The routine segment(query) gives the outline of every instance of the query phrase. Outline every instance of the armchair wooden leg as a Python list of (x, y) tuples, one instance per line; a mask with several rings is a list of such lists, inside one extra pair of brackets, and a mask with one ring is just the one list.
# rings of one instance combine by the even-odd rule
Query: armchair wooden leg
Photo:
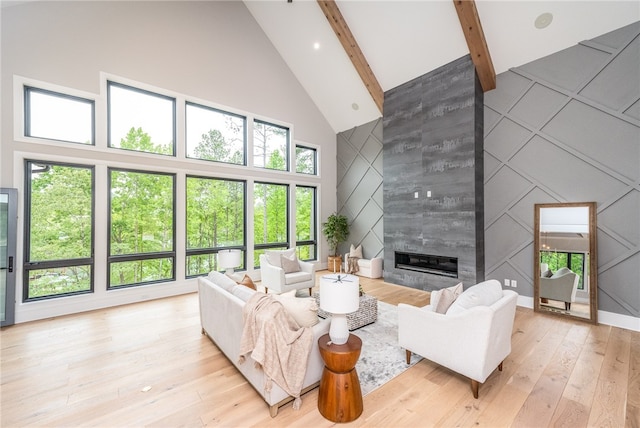
[(269, 288), (265, 287), (265, 294), (268, 294), (268, 289)]
[(478, 398), (479, 382), (475, 380), (471, 379), (471, 387), (474, 398), (476, 399)]
[(499, 371), (502, 371), (503, 369), (503, 362), (501, 362), (498, 366)]
[(312, 296), (312, 287), (310, 287), (309, 290), (309, 296)]
[(405, 350), (406, 354), (406, 363), (409, 364), (410, 364), (411, 357), (412, 353), (409, 349)]

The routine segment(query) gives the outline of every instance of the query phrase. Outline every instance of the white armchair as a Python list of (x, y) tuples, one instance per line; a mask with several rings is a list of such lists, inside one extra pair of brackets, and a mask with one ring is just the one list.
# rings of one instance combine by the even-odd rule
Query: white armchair
[(478, 397), (479, 384), (484, 382), (496, 368), (502, 370), (502, 362), (511, 353), (511, 339), (516, 307), (517, 293), (511, 290), (503, 290), (498, 280), (489, 280), (470, 287), (457, 298), (446, 314), (436, 313), (431, 305), (421, 308), (406, 304), (398, 304), (399, 326), (399, 343), (406, 351), (407, 363), (409, 363), (412, 352), (470, 378), (474, 398)]
[(296, 259), (297, 263), (297, 268), (291, 268), (291, 261), (285, 260), (284, 266), (282, 260), (283, 256), (289, 259), (295, 256), (295, 248), (285, 250), (268, 250), (260, 256), (261, 281), (267, 293), (269, 289), (276, 293), (281, 294), (293, 290), (308, 288), (310, 297), (315, 283), (315, 264)]
[(566, 267), (561, 268), (550, 277), (548, 278), (543, 277), (539, 278), (539, 297), (542, 299), (547, 299), (564, 302), (566, 311), (571, 309), (571, 303), (575, 301), (579, 279), (579, 275), (573, 272)]

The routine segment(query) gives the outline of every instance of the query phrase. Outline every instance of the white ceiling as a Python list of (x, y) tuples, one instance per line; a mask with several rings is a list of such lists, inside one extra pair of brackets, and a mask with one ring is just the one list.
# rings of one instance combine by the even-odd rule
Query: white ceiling
[[(249, 10), (335, 131), (340, 132), (368, 122), (381, 116), (316, 1), (312, 0), (244, 0)], [(452, 0), (336, 0), (340, 10), (384, 91), (391, 89), (467, 54), (468, 50)], [(498, 74), (515, 67), (640, 20), (640, 1), (589, 1), (563, 1), (475, 0), (495, 70)], [(541, 14), (546, 12), (553, 14), (553, 21), (546, 29), (535, 29), (534, 21)], [(314, 43), (319, 43), (320, 49), (314, 49)]]

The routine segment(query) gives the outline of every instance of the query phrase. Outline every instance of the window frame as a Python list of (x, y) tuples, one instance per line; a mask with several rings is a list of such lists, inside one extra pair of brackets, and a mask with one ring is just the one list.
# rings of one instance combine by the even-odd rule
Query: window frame
[[(298, 188), (305, 188), (313, 190), (313, 203), (311, 209), (314, 217), (313, 219), (315, 225), (313, 229), (313, 235), (312, 239), (300, 241), (296, 240), (296, 248), (302, 246), (308, 246), (312, 245), (314, 249), (312, 257), (308, 259), (302, 259), (308, 261), (317, 260), (318, 254), (318, 244), (317, 240), (318, 234), (318, 220), (317, 201), (318, 191), (317, 186), (296, 184), (294, 187), (294, 191)], [(297, 221), (295, 222), (296, 233), (298, 229)], [(296, 202), (296, 212), (297, 212), (297, 200)], [(292, 213), (295, 219), (296, 214)]]
[[(176, 239), (177, 199), (177, 178), (176, 173), (137, 169), (133, 168), (126, 168), (107, 166), (107, 223), (106, 274), (106, 291), (123, 289), (155, 284), (174, 282), (176, 281), (177, 261)], [(173, 250), (131, 254), (111, 255), (112, 233), (112, 200), (111, 196), (112, 190), (112, 171), (159, 175), (168, 176), (172, 178), (172, 198), (173, 202), (172, 217), (172, 238)], [(111, 265), (114, 263), (147, 260), (163, 259), (161, 258), (172, 258), (172, 273), (171, 278), (162, 279), (115, 286), (111, 286)]]
[[(256, 168), (271, 171), (286, 173), (291, 171), (291, 128), (288, 126), (279, 124), (265, 120), (254, 118), (251, 125), (253, 146), (252, 159), (252, 165)], [(255, 164), (256, 151), (255, 136), (256, 123), (286, 130), (286, 146), (284, 151), (285, 159), (285, 169), (275, 169), (264, 166), (259, 166)], [(265, 162), (266, 164), (266, 157)]]
[[(296, 174), (301, 174), (309, 176), (318, 176), (318, 148), (311, 147), (301, 144), (295, 144), (296, 154)], [(298, 162), (297, 149), (299, 148), (304, 150), (308, 150), (313, 152), (313, 173), (309, 173), (303, 172), (298, 171)]]
[[(24, 159), (24, 215), (23, 266), (22, 270), (23, 278), (23, 290), (22, 299), (23, 303), (77, 295), (89, 294), (94, 293), (95, 281), (95, 251), (96, 233), (95, 229), (96, 203), (96, 170), (95, 165), (88, 165), (69, 162), (47, 161), (32, 159)], [(30, 164), (40, 164), (86, 169), (91, 171), (91, 246), (90, 250), (91, 256), (82, 258), (35, 261), (30, 261), (31, 239), (31, 227), (32, 193), (31, 176), (29, 169)], [(33, 297), (29, 297), (29, 272), (33, 270), (51, 269), (90, 265), (90, 286), (88, 290)]]
[[(185, 279), (194, 278), (202, 275), (201, 273), (190, 275), (188, 273), (188, 258), (192, 256), (213, 254), (217, 255), (220, 250), (237, 249), (241, 251), (242, 265), (246, 271), (247, 261), (247, 215), (248, 211), (247, 206), (247, 180), (238, 179), (215, 177), (189, 174), (185, 174), (185, 222), (184, 226), (185, 234)], [(189, 217), (187, 200), (189, 196), (187, 183), (189, 178), (225, 181), (230, 181), (242, 184), (244, 201), (243, 210), (243, 226), (244, 230), (243, 237), (243, 245), (223, 246), (205, 248), (189, 249), (187, 239), (187, 224)], [(216, 261), (216, 267), (218, 267)]]
[[(106, 142), (108, 150), (122, 150), (126, 152), (140, 153), (143, 154), (170, 157), (177, 157), (177, 99), (171, 96), (133, 86), (128, 84), (121, 83), (107, 78), (106, 83), (106, 135), (107, 137)], [(112, 145), (112, 134), (111, 127), (112, 119), (111, 114), (112, 99), (111, 88), (115, 86), (123, 89), (166, 100), (171, 101), (172, 105), (172, 153), (166, 154), (129, 149), (119, 147)]]
[[(191, 101), (185, 100), (185, 108), (184, 112), (185, 116), (184, 127), (185, 134), (184, 141), (184, 146), (185, 158), (188, 159), (210, 162), (215, 162), (228, 165), (243, 166), (247, 166), (248, 135), (249, 129), (247, 116), (222, 109)], [(199, 158), (190, 156), (189, 157), (187, 136), (189, 123), (188, 122), (187, 108), (190, 106), (211, 111), (238, 118), (243, 120), (243, 158), (242, 163), (234, 163), (225, 161)]]
[[(253, 250), (254, 254), (259, 253), (263, 253), (267, 250), (281, 250), (290, 248), (291, 237), (290, 236), (290, 224), (291, 204), (290, 195), (291, 183), (281, 183), (257, 180), (253, 182), (253, 195), (254, 193), (252, 234), (253, 238)], [(287, 190), (285, 191), (286, 197), (286, 214), (285, 218), (287, 219), (286, 232), (286, 242), (275, 242), (258, 244), (255, 238), (255, 186), (259, 184), (264, 185), (282, 186)], [(255, 257), (254, 262), (254, 269), (259, 267), (259, 257)]]
[[(25, 83), (23, 86), (23, 136), (29, 138), (81, 145), (79, 146), (91, 147), (96, 145), (96, 108), (94, 99), (86, 98), (30, 85)], [(32, 123), (31, 116), (31, 106), (32, 102), (30, 94), (39, 93), (68, 100), (89, 104), (91, 108), (91, 140), (89, 144), (75, 141), (57, 139), (44, 136), (31, 135), (31, 127)]]

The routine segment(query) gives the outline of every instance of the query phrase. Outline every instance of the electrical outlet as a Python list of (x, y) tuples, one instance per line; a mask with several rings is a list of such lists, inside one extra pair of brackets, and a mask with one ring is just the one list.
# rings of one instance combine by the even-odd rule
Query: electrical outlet
[(508, 287), (510, 286), (510, 280), (508, 279), (504, 279), (504, 285)]
[(512, 280), (511, 282), (511, 286), (514, 288), (518, 287), (517, 286), (517, 282), (516, 280)]

